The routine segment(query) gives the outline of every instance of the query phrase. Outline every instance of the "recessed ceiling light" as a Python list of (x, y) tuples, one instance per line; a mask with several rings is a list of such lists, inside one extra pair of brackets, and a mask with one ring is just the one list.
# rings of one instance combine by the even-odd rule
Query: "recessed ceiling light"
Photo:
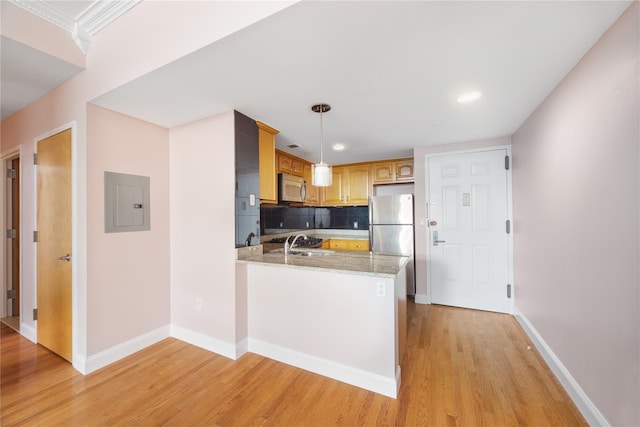
[(342, 151), (346, 148), (344, 144), (338, 143), (334, 143), (332, 147), (334, 151)]
[(472, 92), (467, 92), (462, 94), (457, 98), (457, 102), (460, 103), (466, 103), (474, 101), (478, 99), (482, 96), (482, 93), (478, 91), (470, 91)]

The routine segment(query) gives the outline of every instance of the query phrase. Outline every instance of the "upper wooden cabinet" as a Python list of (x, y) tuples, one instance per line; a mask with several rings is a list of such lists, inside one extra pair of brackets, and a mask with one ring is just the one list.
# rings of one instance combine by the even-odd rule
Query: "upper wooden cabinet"
[(413, 159), (399, 159), (397, 160), (374, 163), (372, 165), (373, 184), (380, 184), (404, 182), (410, 182), (414, 180), (413, 173)]
[(347, 205), (350, 206), (367, 205), (369, 196), (372, 190), (371, 177), (371, 167), (368, 163), (348, 166), (336, 166), (332, 167), (332, 186), (328, 187), (323, 187), (322, 196), (322, 205), (331, 206)]
[(347, 204), (352, 205), (368, 205), (368, 199), (372, 192), (371, 173), (371, 169), (370, 165), (359, 165), (355, 166), (350, 166), (346, 167), (347, 173), (347, 180), (346, 187), (348, 190), (346, 194)]
[(344, 183), (343, 185), (344, 168), (337, 166), (332, 166), (332, 185), (327, 187), (321, 187), (322, 201), (322, 205), (327, 205), (331, 206), (342, 205), (344, 200)]
[(285, 173), (297, 176), (302, 177), (304, 173), (304, 166), (305, 162), (300, 159), (282, 152), (278, 150), (277, 155), (277, 168), (279, 173)]
[(278, 203), (277, 173), (285, 173), (305, 178), (307, 193), (306, 206), (368, 206), (368, 197), (373, 194), (373, 185), (393, 183), (413, 182), (413, 158), (408, 158), (334, 166), (332, 168), (333, 178), (332, 187), (316, 187), (312, 185), (311, 163), (307, 161), (279, 150), (275, 149), (275, 136), (278, 131), (258, 121), (259, 130), (260, 152), (260, 195), (262, 203)]
[(310, 163), (304, 163), (303, 168), (303, 176), (306, 182), (306, 187), (307, 195), (305, 204), (308, 205), (315, 206), (320, 204), (320, 187), (312, 186), (312, 168)]
[(406, 159), (402, 161), (398, 161), (394, 163), (395, 167), (395, 172), (396, 176), (395, 177), (396, 181), (414, 181), (414, 163), (413, 159)]
[(275, 150), (275, 136), (279, 131), (257, 120), (259, 144), (259, 169), (260, 191), (260, 197), (261, 203), (277, 203), (278, 196), (277, 191), (276, 157)]

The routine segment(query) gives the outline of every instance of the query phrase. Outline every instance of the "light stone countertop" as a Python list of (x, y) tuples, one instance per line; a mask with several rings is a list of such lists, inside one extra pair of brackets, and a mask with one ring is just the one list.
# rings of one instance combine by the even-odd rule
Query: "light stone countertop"
[(243, 263), (269, 265), (277, 267), (305, 269), (352, 274), (391, 278), (395, 278), (408, 261), (409, 257), (342, 251), (336, 251), (332, 254), (324, 256), (311, 256), (289, 255), (285, 257), (283, 252), (254, 253), (239, 257), (237, 261)]

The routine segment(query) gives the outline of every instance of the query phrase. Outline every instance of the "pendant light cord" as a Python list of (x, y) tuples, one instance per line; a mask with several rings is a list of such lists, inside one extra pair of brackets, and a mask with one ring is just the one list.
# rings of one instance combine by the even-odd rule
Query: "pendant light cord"
[(320, 162), (322, 165), (323, 161), (323, 108), (321, 108), (320, 111), (320, 151), (321, 157)]

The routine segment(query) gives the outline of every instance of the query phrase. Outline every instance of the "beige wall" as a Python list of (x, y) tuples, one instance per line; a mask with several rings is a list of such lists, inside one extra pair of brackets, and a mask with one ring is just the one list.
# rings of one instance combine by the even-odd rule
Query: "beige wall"
[[(114, 314), (105, 308), (95, 308), (97, 296), (103, 297), (99, 304), (106, 307), (118, 307), (124, 295), (101, 288), (111, 284), (99, 274), (111, 271), (117, 261), (115, 253), (130, 253), (129, 248), (147, 248), (150, 242), (146, 233), (131, 233), (126, 237), (107, 237), (98, 225), (104, 213), (96, 206), (102, 193), (94, 174), (102, 173), (107, 166), (114, 170), (133, 170), (134, 166), (127, 157), (115, 158), (109, 154), (111, 149), (122, 150), (122, 146), (94, 135), (90, 140), (87, 119), (87, 104), (96, 97), (287, 7), (291, 2), (268, 2), (142, 2), (95, 35), (86, 58), (86, 70), (17, 113), (2, 121), (0, 132), (0, 152), (5, 153), (16, 148), (22, 149), (22, 236), (30, 236), (34, 229), (35, 196), (34, 169), (28, 161), (33, 156), (35, 139), (66, 126), (74, 126), (73, 150), (74, 204), (74, 307), (73, 364), (84, 373), (88, 359), (99, 360), (91, 366), (99, 366), (103, 360), (114, 360), (123, 355), (115, 344), (126, 344), (134, 334), (163, 322), (167, 305), (150, 296), (150, 306), (145, 306), (145, 299), (138, 301), (138, 314), (128, 328), (108, 328)], [(18, 12), (12, 4), (2, 0), (2, 19), (10, 15), (15, 18), (10, 27), (2, 25), (0, 32), (30, 46), (34, 44), (30, 37), (37, 31), (40, 38), (58, 38), (59, 34), (50, 35), (51, 25), (39, 26), (30, 15)], [(35, 268), (36, 246), (24, 237), (22, 243), (22, 313), (30, 313), (36, 305), (36, 289)], [(154, 169), (167, 158), (167, 145), (150, 148), (146, 158), (139, 159), (136, 167), (164, 180)], [(119, 289), (137, 288), (134, 280), (149, 273), (146, 261), (139, 265), (128, 265), (130, 276), (120, 275)], [(28, 338), (35, 339), (35, 324), (29, 316), (22, 316), (21, 330)], [(68, 46), (50, 46), (41, 42), (36, 47), (52, 55), (64, 56)], [(228, 269), (234, 269), (232, 235), (228, 245)], [(227, 167), (232, 167), (233, 154), (224, 153), (218, 160)], [(232, 212), (234, 204), (232, 196), (230, 201), (221, 199), (219, 208)], [(103, 358), (93, 352), (114, 344), (109, 357)], [(170, 298), (163, 278), (153, 290), (164, 289), (164, 299)], [(215, 300), (217, 305), (234, 305), (235, 301), (232, 295), (227, 301)], [(235, 334), (228, 334), (224, 325), (221, 340), (227, 340)], [(158, 250), (152, 258), (158, 262), (165, 247)], [(157, 309), (162, 313), (158, 316), (147, 312)], [(132, 149), (139, 150), (145, 142), (140, 142)], [(163, 207), (168, 201), (156, 199)], [(180, 20), (174, 19), (179, 9)], [(156, 150), (160, 158), (153, 160)], [(106, 249), (100, 246), (108, 240)], [(165, 267), (159, 267), (159, 272), (165, 271)], [(135, 344), (126, 349), (136, 349)]]
[[(87, 172), (88, 234), (93, 237), (88, 241), (87, 280), (90, 285), (87, 290), (87, 324), (90, 334), (87, 341), (87, 354), (95, 354), (170, 323), (169, 290), (169, 130), (164, 128), (92, 105), (87, 105), (87, 139), (91, 142), (87, 148), (87, 162), (93, 166)], [(104, 171), (150, 177), (150, 231), (104, 233)]]
[[(230, 348), (236, 344), (235, 308), (235, 198), (235, 150), (234, 115), (232, 111), (223, 114), (172, 129), (170, 146), (171, 206), (171, 320), (172, 326), (200, 334), (202, 339), (215, 338), (222, 347)], [(197, 310), (197, 299), (202, 299), (202, 310)], [(229, 350), (217, 350), (223, 354), (229, 355)]]
[(515, 294), (517, 307), (533, 326), (610, 424), (616, 426), (640, 425), (640, 359), (639, 224), (640, 220), (639, 149), (639, 4), (635, 2), (513, 136), (513, 188), (514, 198)]

